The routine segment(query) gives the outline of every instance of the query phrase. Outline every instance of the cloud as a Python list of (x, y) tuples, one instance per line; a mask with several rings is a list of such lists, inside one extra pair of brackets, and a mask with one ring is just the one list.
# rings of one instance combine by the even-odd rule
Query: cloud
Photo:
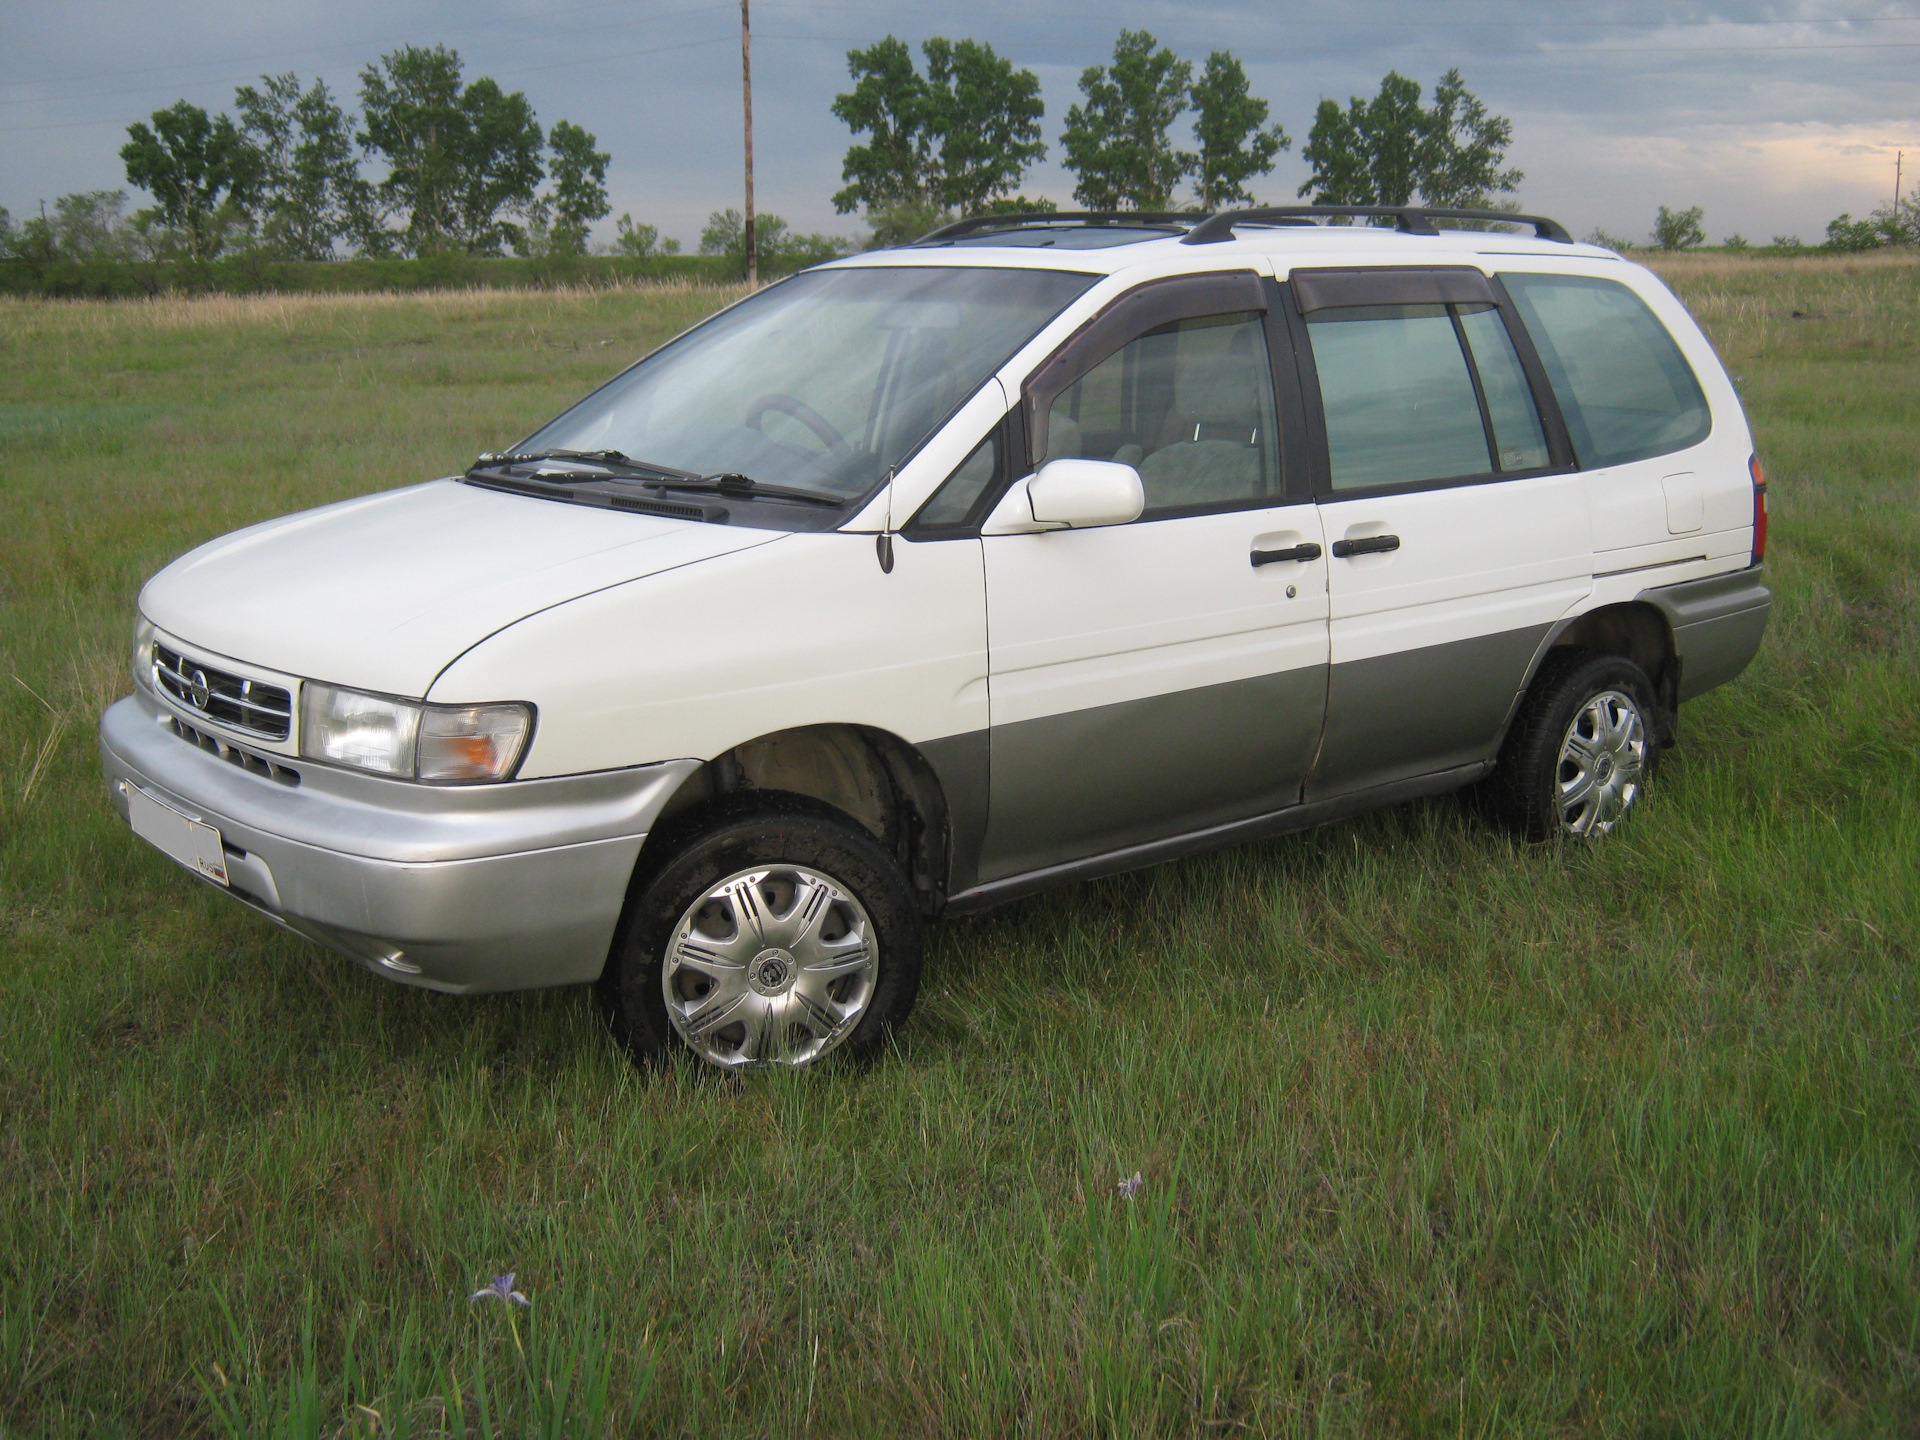
[[(806, 229), (857, 229), (830, 205), (849, 136), (827, 109), (846, 79), (844, 52), (892, 32), (913, 43), (933, 34), (982, 38), (1042, 78), (1052, 152), (1026, 189), (1067, 201), (1073, 179), (1058, 167), (1057, 133), (1084, 66), (1104, 60), (1120, 26), (1145, 27), (1196, 61), (1215, 48), (1234, 50), (1297, 144), (1258, 193), (1287, 200), (1306, 173), (1296, 154), (1319, 98), (1371, 92), (1392, 67), (1427, 84), (1455, 64), (1478, 95), (1515, 122), (1514, 161), (1529, 174), (1521, 198), (1573, 226), (1639, 233), (1657, 203), (1705, 205), (1710, 230), (1818, 232), (1838, 210), (1862, 213), (1891, 193), (1894, 149), (1920, 153), (1919, 18), (1880, 1), (1732, 0), (1709, 9), (1640, 0), (1600, 0), (1579, 9), (1482, 0), (1349, 0), (1336, 10), (1292, 0), (755, 0), (756, 164), (760, 204)], [(459, 48), (470, 71), (525, 90), (545, 123), (566, 117), (586, 126), (614, 156), (608, 182), (614, 205), (691, 242), (709, 210), (738, 202), (740, 179), (738, 0), (206, 0), (155, 7), (148, 0), (10, 0), (0, 15), (0, 200), (17, 214), (67, 191), (124, 185), (117, 153), (127, 123), (182, 96), (213, 109), (230, 107), (233, 88), (266, 70), (318, 74), (351, 100), (361, 65), (403, 42)]]

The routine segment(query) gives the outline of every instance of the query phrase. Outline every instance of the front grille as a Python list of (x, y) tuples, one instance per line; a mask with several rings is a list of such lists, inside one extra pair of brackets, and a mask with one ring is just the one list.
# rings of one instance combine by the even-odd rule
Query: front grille
[(284, 688), (240, 677), (187, 658), (157, 642), (153, 648), (153, 672), (156, 683), (168, 697), (214, 722), (268, 740), (285, 740), (291, 732), (291, 696)]
[(299, 772), (272, 759), (241, 748), (212, 735), (196, 729), (173, 717), (168, 723), (177, 736), (198, 747), (243, 769), (289, 787), (297, 787), (302, 782)]

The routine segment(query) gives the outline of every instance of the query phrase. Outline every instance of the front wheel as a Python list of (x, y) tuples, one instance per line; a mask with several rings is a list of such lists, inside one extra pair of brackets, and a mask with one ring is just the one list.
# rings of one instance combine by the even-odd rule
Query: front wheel
[(1557, 836), (1592, 838), (1611, 833), (1639, 801), (1658, 761), (1653, 688), (1643, 670), (1625, 658), (1573, 650), (1551, 654), (1533, 683), (1503, 747), (1497, 769), (1488, 782), (1488, 798), (1497, 816), (1529, 839), (1542, 840)]
[(861, 828), (799, 798), (762, 795), (723, 804), (677, 834), (655, 837), (668, 851), (634, 896), (599, 991), (613, 1029), (636, 1059), (653, 1064), (680, 1049), (719, 1069), (809, 1065), (832, 1053), (870, 1055), (905, 1018), (918, 990), (922, 930), (909, 885), (885, 851)]

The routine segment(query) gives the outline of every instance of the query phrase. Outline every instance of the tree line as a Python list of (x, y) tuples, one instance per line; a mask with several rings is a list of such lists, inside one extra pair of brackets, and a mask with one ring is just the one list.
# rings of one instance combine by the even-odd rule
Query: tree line
[[(892, 35), (847, 57), (853, 89), (836, 97), (831, 111), (854, 131), (835, 204), (840, 213), (862, 211), (879, 242), (899, 241), (960, 214), (1052, 210), (1052, 201), (1017, 194), (1028, 167), (1047, 156), (1038, 78), (974, 40), (927, 39), (919, 67), (907, 45)], [(1145, 30), (1121, 30), (1108, 63), (1086, 67), (1079, 80), (1080, 100), (1067, 111), (1059, 140), (1065, 168), (1075, 176), (1074, 201), (1089, 210), (1215, 209), (1254, 200), (1248, 183), (1268, 174), (1293, 140), (1251, 89), (1243, 63), (1229, 51), (1213, 50), (1198, 69)], [(1376, 96), (1320, 103), (1301, 154), (1313, 171), (1296, 193), (1329, 204), (1487, 206), (1518, 187), (1523, 173), (1503, 166), (1512, 126), (1467, 91), (1458, 69), (1443, 74), (1428, 106), (1419, 83), (1390, 71)], [(1194, 148), (1180, 149), (1173, 135), (1180, 120), (1189, 118)]]
[[(610, 158), (590, 131), (564, 119), (544, 131), (525, 95), (484, 76), (467, 82), (456, 50), (403, 46), (360, 71), (357, 113), (346, 110), (320, 78), (305, 86), (291, 71), (236, 88), (231, 117), (181, 101), (130, 126), (120, 154), (128, 180), (154, 203), (129, 215), (123, 191), (69, 194), (19, 226), (0, 208), (0, 255), (31, 259), (211, 258), (238, 250), (283, 259), (444, 255), (564, 257), (588, 253), (591, 225), (610, 214), (605, 177)], [(846, 57), (853, 88), (834, 97), (830, 112), (852, 131), (834, 207), (865, 219), (871, 246), (901, 243), (963, 214), (1054, 211), (1054, 201), (1020, 193), (1028, 169), (1048, 155), (1039, 79), (982, 42), (931, 37), (914, 50), (891, 35)], [(1142, 30), (1121, 29), (1108, 62), (1085, 68), (1057, 139), (1078, 206), (1101, 211), (1211, 210), (1255, 200), (1251, 188), (1294, 143), (1231, 51), (1215, 49), (1197, 64)], [(1458, 69), (1446, 70), (1427, 99), (1420, 82), (1390, 70), (1374, 95), (1320, 101), (1299, 154), (1312, 172), (1295, 195), (1324, 204), (1513, 208), (1522, 172), (1505, 164), (1513, 127), (1468, 90)], [(1828, 226), (1825, 249), (1853, 250), (1920, 242), (1920, 208), (1899, 198), (1859, 222), (1844, 214)], [(795, 232), (779, 216), (759, 213), (754, 228), (760, 256), (802, 264), (856, 247), (843, 237)], [(615, 221), (612, 252), (640, 258), (679, 253), (679, 242), (624, 213)], [(1651, 244), (1680, 250), (1705, 243), (1701, 209), (1660, 207)], [(745, 252), (740, 211), (714, 210), (698, 241), (700, 253), (741, 259)], [(1591, 238), (1622, 249), (1630, 243), (1596, 230)], [(1774, 245), (1800, 247), (1797, 237), (1775, 236)], [(1190, 149), (1174, 138), (1186, 120)]]
[[(240, 248), (284, 259), (323, 260), (346, 253), (373, 256), (584, 254), (590, 226), (609, 212), (604, 180), (609, 159), (592, 133), (564, 119), (544, 131), (526, 97), (484, 77), (467, 82), (455, 50), (407, 46), (386, 55), (360, 72), (359, 114), (345, 110), (322, 79), (304, 86), (292, 71), (235, 89), (235, 115), (213, 115), (184, 99), (130, 126), (121, 154), (128, 182), (150, 194), (154, 204), (129, 216), (123, 191), (82, 192), (57, 199), (53, 211), (16, 226), (0, 209), (0, 246), (27, 258), (185, 258), (204, 261)], [(386, 171), (376, 182), (362, 173), (369, 162)]]

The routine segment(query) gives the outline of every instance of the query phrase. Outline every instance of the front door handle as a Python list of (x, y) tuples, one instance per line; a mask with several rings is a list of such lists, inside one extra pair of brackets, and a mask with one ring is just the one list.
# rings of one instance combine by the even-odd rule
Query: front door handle
[(1288, 548), (1267, 550), (1253, 549), (1250, 557), (1252, 566), (1256, 568), (1272, 563), (1309, 561), (1319, 558), (1322, 552), (1320, 545), (1309, 542)]
[(1388, 534), (1377, 536), (1335, 540), (1332, 545), (1332, 554), (1339, 559), (1357, 555), (1390, 552), (1400, 548), (1401, 541), (1397, 535)]

